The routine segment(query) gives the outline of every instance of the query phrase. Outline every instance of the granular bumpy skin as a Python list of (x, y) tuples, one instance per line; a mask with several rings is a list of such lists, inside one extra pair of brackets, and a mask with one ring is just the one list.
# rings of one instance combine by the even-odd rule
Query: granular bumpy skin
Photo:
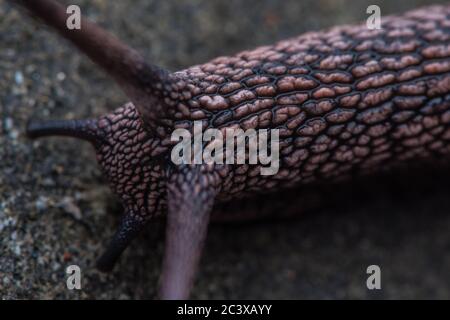
[(201, 119), (207, 127), (223, 128), (236, 126), (245, 129), (280, 129), (280, 171), (274, 176), (260, 176), (258, 166), (234, 166), (224, 182), (221, 195), (227, 198), (247, 193), (343, 177), (350, 174), (370, 172), (422, 157), (439, 156), (449, 153), (450, 88), (450, 8), (436, 6), (408, 13), (401, 17), (385, 17), (381, 30), (368, 30), (365, 25), (337, 27), (324, 32), (313, 32), (269, 46), (243, 52), (233, 57), (220, 57), (211, 62), (179, 72), (180, 77), (188, 79), (184, 94), (188, 99), (180, 103), (174, 116), (179, 121), (175, 124), (180, 127)]
[[(433, 6), (409, 12), (402, 16), (382, 17), (382, 29), (370, 30), (364, 25), (341, 26), (322, 32), (311, 32), (273, 45), (242, 52), (232, 57), (220, 57), (208, 63), (171, 73), (149, 64), (138, 54), (93, 24), (83, 20), (82, 30), (74, 34), (64, 28), (64, 9), (53, 0), (37, 0), (32, 2), (17, 1), (69, 39), (115, 79), (131, 99), (130, 103), (99, 119), (73, 122), (31, 122), (28, 131), (32, 137), (60, 134), (86, 139), (95, 145), (100, 164), (114, 191), (122, 201), (125, 211), (120, 227), (98, 265), (101, 270), (110, 270), (128, 244), (152, 217), (167, 213), (166, 247), (159, 296), (168, 299), (188, 298), (214, 206), (224, 204), (219, 211), (222, 216), (235, 209), (225, 206), (257, 194), (263, 194), (295, 187), (341, 180), (351, 176), (368, 174), (435, 158), (442, 158), (450, 154), (450, 6)], [(183, 128), (193, 131), (194, 121), (201, 121), (203, 128), (233, 129), (279, 129), (280, 159), (278, 172), (273, 175), (261, 175), (261, 165), (236, 164), (230, 165), (175, 165), (171, 160), (171, 132)], [(266, 214), (270, 207), (258, 212), (242, 212), (251, 215)]]

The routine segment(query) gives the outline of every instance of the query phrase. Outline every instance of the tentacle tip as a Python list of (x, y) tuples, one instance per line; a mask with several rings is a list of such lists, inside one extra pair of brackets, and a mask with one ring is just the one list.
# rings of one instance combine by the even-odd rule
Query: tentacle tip
[(30, 119), (27, 123), (26, 126), (26, 136), (31, 139), (35, 139), (40, 137), (41, 136), (39, 133), (39, 132), (42, 127), (42, 123), (43, 122)]
[(112, 261), (107, 255), (103, 255), (97, 260), (96, 267), (100, 272), (107, 273), (111, 272), (114, 268), (115, 264), (115, 261)]

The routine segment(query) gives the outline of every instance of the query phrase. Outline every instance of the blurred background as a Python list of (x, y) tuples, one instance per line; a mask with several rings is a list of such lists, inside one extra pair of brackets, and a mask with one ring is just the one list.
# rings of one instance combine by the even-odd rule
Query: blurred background
[[(29, 118), (51, 119), (73, 119), (93, 117), (107, 113), (127, 101), (118, 88), (86, 58), (54, 33), (0, 0), (0, 299), (90, 298), (95, 299), (150, 299), (154, 297), (163, 249), (164, 221), (155, 221), (125, 253), (113, 273), (106, 275), (95, 271), (94, 264), (116, 227), (121, 210), (101, 175), (90, 145), (74, 140), (54, 138), (32, 142), (25, 138), (24, 129)], [(276, 299), (335, 299), (450, 298), (450, 171), (411, 172), (388, 178), (372, 178), (369, 183), (355, 183), (344, 191), (331, 191), (336, 200), (333, 206), (305, 214), (289, 221), (263, 222), (240, 225), (218, 225), (211, 227), (193, 298)], [(80, 5), (83, 14), (98, 23), (141, 52), (153, 63), (175, 70), (201, 63), (220, 55), (226, 55), (332, 25), (362, 21), (367, 18), (366, 7), (371, 4), (380, 5), (382, 16), (401, 12), (430, 3), (422, 0), (389, 1), (275, 0), (167, 0), (163, 1), (149, 0), (71, 0), (70, 4)], [(75, 263), (82, 268), (82, 291), (67, 291), (65, 267)], [(366, 287), (366, 267), (372, 264), (380, 265), (382, 274), (382, 290), (369, 291)]]

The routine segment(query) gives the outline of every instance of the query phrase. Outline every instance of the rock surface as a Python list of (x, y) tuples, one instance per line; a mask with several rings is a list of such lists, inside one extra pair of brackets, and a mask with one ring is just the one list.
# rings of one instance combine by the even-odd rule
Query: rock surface
[[(155, 221), (126, 252), (113, 273), (106, 275), (94, 270), (95, 261), (115, 229), (120, 210), (100, 173), (90, 146), (75, 140), (52, 138), (33, 142), (26, 139), (24, 129), (29, 118), (86, 118), (104, 114), (126, 101), (116, 86), (89, 61), (59, 37), (0, 0), (0, 297), (4, 299), (108, 299), (153, 298), (159, 273), (163, 244), (163, 221)], [(358, 201), (353, 193), (347, 194), (339, 206), (303, 216), (294, 221), (212, 227), (193, 298), (450, 298), (450, 202), (449, 172), (396, 183), (375, 182), (371, 190), (359, 190)], [(370, 1), (330, 0), (310, 1), (234, 0), (218, 1), (82, 0), (70, 2), (81, 5), (82, 13), (101, 24), (147, 56), (153, 62), (175, 70), (213, 58), (323, 27), (363, 20)], [(73, 263), (82, 268), (82, 290), (72, 292), (66, 288), (65, 268)], [(382, 269), (382, 291), (369, 291), (366, 287), (366, 267), (377, 263)], [(426, 1), (380, 1), (382, 14), (400, 12), (427, 3)]]

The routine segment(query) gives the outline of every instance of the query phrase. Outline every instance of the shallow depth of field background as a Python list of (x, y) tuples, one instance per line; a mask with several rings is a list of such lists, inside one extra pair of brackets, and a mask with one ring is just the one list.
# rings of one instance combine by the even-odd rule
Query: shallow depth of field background
[[(58, 36), (0, 0), (0, 298), (86, 298), (153, 299), (157, 284), (163, 247), (163, 223), (155, 221), (126, 252), (112, 274), (104, 275), (95, 270), (94, 265), (117, 225), (120, 209), (99, 171), (92, 148), (86, 143), (68, 139), (55, 138), (30, 142), (23, 133), (28, 118), (85, 118), (101, 115), (121, 105), (126, 99), (114, 84), (87, 59)], [(401, 177), (383, 181), (374, 179), (371, 185), (341, 194), (334, 207), (307, 214), (291, 221), (249, 224), (241, 226), (215, 226), (211, 227), (193, 298), (370, 298), (450, 298), (450, 196), (449, 172), (418, 174), (411, 172)], [(80, 6), (83, 13), (99, 23), (145, 54), (151, 62), (176, 70), (216, 57), (337, 24), (361, 21), (367, 17), (365, 10), (374, 1), (292, 0), (221, 0), (217, 1), (199, 0), (125, 0), (117, 1), (95, 0), (69, 1)], [(400, 12), (423, 5), (429, 1), (377, 1), (383, 15)], [(65, 266), (77, 263), (82, 269), (82, 291), (68, 291), (65, 286)], [(382, 290), (375, 292), (366, 290), (366, 266), (377, 263), (382, 268)]]

